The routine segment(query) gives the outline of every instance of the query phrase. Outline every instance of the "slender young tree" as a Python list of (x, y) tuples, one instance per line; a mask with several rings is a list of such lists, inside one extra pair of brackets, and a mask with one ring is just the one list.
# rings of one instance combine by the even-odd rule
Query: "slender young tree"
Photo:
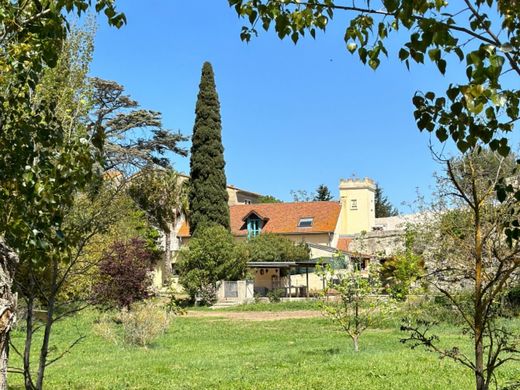
[(190, 170), (191, 179), (189, 195), (189, 205), (190, 209), (189, 220), (191, 235), (200, 225), (220, 225), (228, 229), (230, 225), (225, 170), (224, 150), (221, 137), (221, 127), (220, 106), (215, 85), (213, 69), (209, 62), (205, 62), (203, 66), (198, 98), (195, 111), (196, 115), (192, 139)]

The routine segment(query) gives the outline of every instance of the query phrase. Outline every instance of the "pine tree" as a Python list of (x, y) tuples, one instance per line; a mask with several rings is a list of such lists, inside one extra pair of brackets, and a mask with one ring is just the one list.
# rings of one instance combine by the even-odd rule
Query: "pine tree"
[(189, 215), (190, 233), (194, 233), (198, 226), (207, 225), (220, 225), (229, 230), (230, 225), (228, 201), (226, 186), (224, 151), (221, 136), (221, 127), (220, 106), (215, 85), (213, 69), (209, 62), (205, 62), (203, 66), (198, 98), (195, 111), (196, 115), (192, 139), (190, 166), (190, 177), (189, 203), (190, 211)]
[(384, 194), (382, 188), (376, 184), (375, 197), (375, 214), (376, 218), (382, 218), (387, 217), (396, 216), (400, 213), (390, 202)]
[(316, 201), (329, 201), (333, 198), (327, 186), (323, 184), (321, 184), (317, 189), (313, 200)]

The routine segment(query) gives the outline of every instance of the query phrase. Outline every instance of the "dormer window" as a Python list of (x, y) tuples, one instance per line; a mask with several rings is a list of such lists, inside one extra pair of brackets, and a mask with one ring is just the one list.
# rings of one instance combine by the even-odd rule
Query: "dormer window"
[(305, 228), (312, 227), (313, 223), (313, 218), (302, 218), (299, 220), (298, 227), (301, 228)]
[(262, 220), (255, 216), (250, 216), (247, 220), (247, 222), (248, 238), (252, 238), (255, 237), (260, 234), (262, 226), (263, 225)]
[(269, 218), (263, 216), (255, 210), (251, 210), (241, 219), (245, 223), (241, 229), (247, 228), (247, 238), (249, 239), (255, 237), (261, 233), (261, 231), (269, 220)]

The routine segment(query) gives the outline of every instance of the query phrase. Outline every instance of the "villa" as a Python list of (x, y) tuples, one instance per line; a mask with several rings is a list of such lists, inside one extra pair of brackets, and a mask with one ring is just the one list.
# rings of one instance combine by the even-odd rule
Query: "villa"
[[(228, 185), (231, 232), (237, 240), (246, 240), (263, 233), (272, 233), (286, 237), (293, 241), (306, 243), (310, 249), (310, 261), (302, 262), (267, 262), (257, 259), (249, 263), (250, 273), (254, 276), (253, 287), (255, 293), (265, 295), (268, 291), (278, 288), (286, 289), (286, 296), (307, 296), (314, 291), (322, 289), (324, 281), (314, 272), (317, 262), (330, 261), (335, 253), (342, 252), (348, 261), (356, 260), (363, 270), (367, 267), (371, 257), (359, 242), (360, 233), (365, 233), (369, 244), (372, 236), (395, 236), (397, 221), (375, 218), (375, 182), (368, 178), (360, 179), (340, 179), (339, 188), (339, 201), (329, 201), (276, 203), (259, 203), (260, 194)], [(189, 226), (184, 216), (180, 215), (172, 231), (171, 244), (174, 271), (176, 254), (190, 239)], [(235, 286), (229, 294), (234, 295), (238, 287)], [(391, 226), (391, 231), (387, 231), (387, 226)], [(184, 180), (188, 177), (184, 176), (180, 180)]]

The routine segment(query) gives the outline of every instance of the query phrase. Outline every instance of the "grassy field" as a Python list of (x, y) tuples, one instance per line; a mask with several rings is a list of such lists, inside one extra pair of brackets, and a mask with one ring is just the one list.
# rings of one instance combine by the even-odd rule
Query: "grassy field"
[[(64, 358), (48, 368), (46, 379), (46, 389), (328, 389), (415, 389), (472, 389), (473, 379), (471, 373), (448, 360), (440, 360), (434, 355), (421, 350), (412, 350), (398, 341), (404, 335), (392, 328), (366, 331), (361, 340), (361, 351), (354, 354), (350, 341), (328, 320), (321, 318), (268, 321), (235, 321), (218, 318), (201, 318), (179, 317), (174, 320), (170, 329), (148, 349), (111, 344), (92, 332), (92, 326), (98, 314), (90, 311), (56, 325), (53, 340), (60, 350), (79, 335), (84, 334), (88, 337)], [(454, 328), (444, 327), (437, 332), (447, 344), (462, 344), (467, 341), (454, 334)], [(520, 364), (502, 367), (498, 376), (502, 382), (520, 377)], [(22, 389), (22, 379), (20, 375), (10, 374), (11, 389)], [(14, 331), (13, 342), (20, 348), (23, 340), (22, 334)], [(13, 353), (11, 361), (14, 367), (20, 364)]]

